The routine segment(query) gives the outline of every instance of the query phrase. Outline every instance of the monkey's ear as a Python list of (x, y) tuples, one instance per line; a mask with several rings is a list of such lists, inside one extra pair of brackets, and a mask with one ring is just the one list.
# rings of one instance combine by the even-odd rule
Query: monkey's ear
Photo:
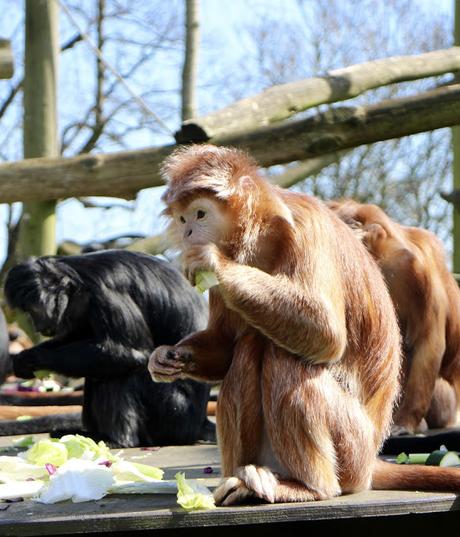
[(377, 223), (373, 223), (367, 225), (363, 227), (363, 237), (366, 244), (374, 244), (379, 241), (384, 240), (389, 236), (383, 226)]

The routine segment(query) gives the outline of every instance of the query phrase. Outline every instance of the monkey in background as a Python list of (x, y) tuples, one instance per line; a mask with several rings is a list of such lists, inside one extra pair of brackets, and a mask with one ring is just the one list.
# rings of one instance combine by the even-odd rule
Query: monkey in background
[(280, 189), (260, 178), (255, 161), (239, 150), (203, 145), (178, 148), (164, 163), (162, 171), (168, 185), (163, 197), (177, 246), (182, 249), (185, 272), (192, 283), (198, 271), (214, 271), (219, 284), (210, 289), (210, 317), (207, 329), (187, 336), (175, 345), (158, 347), (149, 358), (149, 369), (154, 380), (166, 382), (186, 377), (210, 381), (223, 380), (218, 401), (218, 436), (224, 480), (215, 492), (216, 503), (229, 506), (256, 497), (272, 503), (317, 500), (367, 489), (460, 490), (460, 469), (391, 464), (377, 459), (378, 450), (390, 431), (394, 403), (397, 398), (401, 347), (400, 332), (393, 304), (379, 268), (356, 234), (322, 202), (309, 196)]
[(423, 229), (401, 225), (392, 220), (376, 205), (358, 203), (352, 200), (330, 201), (329, 206), (346, 222), (358, 230), (366, 247), (377, 261), (386, 281), (397, 312), (403, 336), (402, 397), (394, 417), (394, 434), (422, 432), (428, 428), (440, 428), (454, 425), (457, 419), (458, 395), (460, 388), (460, 290), (446, 263), (444, 249), (433, 233)]

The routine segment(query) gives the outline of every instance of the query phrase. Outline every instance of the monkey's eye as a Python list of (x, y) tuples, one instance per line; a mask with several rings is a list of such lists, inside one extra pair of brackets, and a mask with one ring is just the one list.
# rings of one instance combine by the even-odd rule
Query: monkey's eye
[(180, 221), (181, 223), (185, 223), (185, 218), (182, 216), (180, 216)]
[(197, 213), (197, 219), (201, 219), (205, 216), (205, 212), (202, 210), (198, 210)]

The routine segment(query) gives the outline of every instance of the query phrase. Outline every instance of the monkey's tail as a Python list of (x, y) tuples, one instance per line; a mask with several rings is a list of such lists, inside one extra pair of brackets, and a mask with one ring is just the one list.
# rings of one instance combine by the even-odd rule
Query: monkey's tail
[(372, 479), (372, 489), (387, 490), (410, 490), (429, 491), (460, 492), (460, 468), (446, 468), (434, 466), (396, 464), (380, 460), (378, 460), (374, 468)]

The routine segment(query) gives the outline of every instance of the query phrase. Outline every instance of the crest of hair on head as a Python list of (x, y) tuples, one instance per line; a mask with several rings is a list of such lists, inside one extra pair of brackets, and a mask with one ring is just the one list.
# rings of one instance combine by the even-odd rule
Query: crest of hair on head
[(162, 175), (168, 187), (162, 198), (167, 206), (179, 201), (194, 192), (207, 191), (218, 199), (227, 200), (233, 195), (238, 193), (239, 187), (239, 179), (246, 175), (254, 175), (257, 171), (257, 164), (252, 158), (241, 151), (231, 148), (221, 148), (210, 145), (191, 145), (179, 148), (166, 158), (161, 169)]

